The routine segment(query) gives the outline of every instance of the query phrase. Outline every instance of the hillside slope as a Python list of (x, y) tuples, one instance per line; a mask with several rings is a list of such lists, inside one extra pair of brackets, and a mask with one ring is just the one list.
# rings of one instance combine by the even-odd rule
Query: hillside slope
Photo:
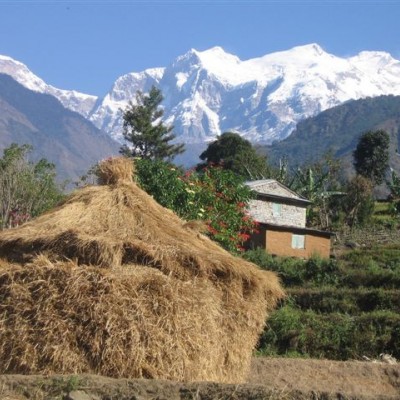
[(106, 134), (101, 131), (79, 114), (64, 108), (58, 100), (50, 95), (38, 93), (27, 89), (5, 74), (0, 74), (0, 152), (12, 143), (32, 145), (34, 149), (33, 158), (45, 158), (56, 164), (59, 179), (67, 179), (74, 180), (86, 172), (96, 162), (105, 157), (118, 153), (119, 145)]
[(40, 93), (49, 94), (57, 98), (66, 108), (79, 113), (86, 117), (94, 106), (98, 97), (78, 92), (74, 90), (66, 90), (57, 88), (48, 84), (35, 74), (24, 64), (7, 56), (0, 55), (0, 72), (8, 75), (26, 88)]
[(284, 140), (263, 148), (271, 162), (277, 162), (283, 158), (287, 158), (290, 166), (295, 166), (315, 162), (328, 152), (331, 152), (333, 156), (342, 159), (344, 168), (352, 169), (352, 153), (355, 149), (361, 134), (368, 130), (384, 129), (390, 136), (390, 166), (400, 172), (400, 158), (397, 152), (400, 138), (400, 96), (393, 96), (389, 95), (351, 101), (341, 105), (322, 112), (316, 116), (301, 121), (291, 135)]

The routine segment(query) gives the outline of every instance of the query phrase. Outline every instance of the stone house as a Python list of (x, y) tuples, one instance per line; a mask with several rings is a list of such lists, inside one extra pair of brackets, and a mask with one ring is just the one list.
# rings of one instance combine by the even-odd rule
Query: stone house
[(246, 183), (249, 188), (256, 193), (256, 198), (249, 201), (249, 212), (253, 219), (259, 223), (259, 232), (252, 235), (247, 244), (249, 248), (260, 247), (265, 248), (267, 252), (273, 255), (284, 256), (291, 256), (304, 258), (308, 258), (315, 254), (325, 257), (330, 257), (332, 233), (313, 229), (306, 227), (306, 209), (312, 203), (275, 180), (271, 179), (263, 179), (265, 180), (250, 181)]

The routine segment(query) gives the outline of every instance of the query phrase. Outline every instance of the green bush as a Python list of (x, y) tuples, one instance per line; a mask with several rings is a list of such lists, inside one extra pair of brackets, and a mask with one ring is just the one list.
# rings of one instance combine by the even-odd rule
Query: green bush
[(287, 292), (292, 302), (298, 306), (301, 310), (312, 310), (318, 313), (326, 313), (339, 312), (354, 315), (367, 312), (382, 310), (390, 310), (400, 314), (400, 290), (368, 289), (364, 288), (354, 289), (330, 287), (324, 287), (319, 289), (313, 288), (288, 288)]
[(185, 172), (181, 169), (169, 163), (159, 160), (138, 159), (135, 163), (137, 181), (141, 188), (154, 197), (155, 200), (165, 207), (169, 208), (182, 218), (188, 221), (193, 220), (200, 220), (204, 221), (209, 236), (227, 250), (237, 254), (244, 250), (243, 245), (252, 233), (256, 231), (257, 225), (248, 214), (247, 205), (252, 194), (249, 188), (244, 184), (243, 179), (232, 172), (217, 166), (210, 166), (198, 172), (191, 170)]
[(356, 316), (338, 313), (324, 314), (318, 314), (310, 310), (303, 311), (288, 305), (274, 312), (268, 321), (268, 324), (259, 342), (258, 351), (264, 355), (284, 356), (295, 354), (317, 358), (324, 358), (340, 360), (353, 359), (358, 359), (364, 356), (375, 358), (381, 353), (390, 353), (396, 357), (400, 357), (400, 315), (389, 311), (382, 311), (363, 314)]
[(348, 349), (350, 345), (351, 332), (353, 329), (353, 322), (351, 317), (338, 314), (331, 314), (328, 319), (327, 316), (317, 314), (311, 311), (302, 311), (290, 306), (285, 306), (273, 313), (268, 322), (268, 324), (260, 340), (258, 348), (261, 353), (267, 355), (288, 355), (288, 353), (297, 353), (300, 355), (316, 358), (344, 359), (348, 358)]
[(297, 286), (310, 286), (333, 285), (339, 281), (340, 277), (340, 272), (338, 264), (335, 260), (325, 259), (315, 256), (307, 260), (303, 260), (298, 258), (280, 257), (275, 258), (269, 255), (262, 249), (248, 250), (244, 255), (245, 258), (261, 267), (261, 268), (277, 272), (282, 280), (283, 284), (288, 287)]
[(363, 287), (368, 288), (376, 288), (395, 289), (400, 287), (400, 273), (389, 270), (376, 270), (372, 269), (362, 270), (356, 269), (358, 270), (348, 270), (345, 275), (341, 279), (341, 283), (343, 287), (354, 288), (359, 288)]
[(400, 250), (398, 246), (385, 246), (371, 249), (359, 249), (349, 252), (338, 260), (325, 260), (315, 257), (308, 260), (289, 258), (273, 258), (261, 249), (249, 251), (244, 255), (247, 259), (257, 264), (262, 268), (277, 271), (289, 296), (270, 317), (259, 343), (258, 353), (264, 355), (324, 358), (341, 360), (358, 359), (363, 356), (376, 357), (381, 353), (389, 353), (400, 358)]
[(372, 266), (372, 263), (380, 268), (385, 269), (389, 269), (395, 271), (400, 271), (400, 248), (397, 246), (392, 246), (389, 245), (385, 246), (380, 246), (375, 248), (369, 249), (357, 249), (347, 253), (341, 258), (350, 268), (359, 269), (364, 269), (368, 266)]

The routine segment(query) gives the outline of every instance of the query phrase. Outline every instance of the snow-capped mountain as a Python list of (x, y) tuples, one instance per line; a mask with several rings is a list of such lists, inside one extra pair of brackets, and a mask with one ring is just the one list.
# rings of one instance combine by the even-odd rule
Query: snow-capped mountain
[(400, 95), (400, 62), (387, 53), (375, 51), (364, 51), (353, 57), (343, 58), (327, 53), (318, 44), (310, 44), (244, 61), (218, 47), (203, 51), (191, 50), (175, 59), (169, 66), (126, 74), (117, 79), (109, 93), (102, 98), (71, 91), (54, 88), (32, 73), (25, 65), (6, 56), (0, 56), (0, 71), (9, 75), (29, 89), (55, 96), (66, 107), (87, 117), (99, 128), (104, 130), (117, 140), (122, 140), (122, 113), (130, 100), (134, 102), (137, 89), (147, 93), (153, 84), (160, 88), (164, 96), (165, 122), (174, 125), (177, 141), (194, 144), (203, 144), (225, 131), (237, 131), (251, 141), (267, 144), (284, 139), (291, 133), (300, 120), (350, 100), (389, 94)]
[(310, 44), (244, 61), (218, 47), (203, 51), (191, 50), (178, 58), (166, 68), (151, 69), (138, 73), (127, 74), (119, 78), (104, 99), (98, 101), (89, 117), (97, 126), (106, 130), (113, 137), (120, 140), (122, 131), (121, 110), (125, 109), (129, 101), (134, 101), (136, 90), (148, 91), (153, 84), (160, 88), (164, 96), (165, 121), (174, 125), (178, 140), (188, 143), (203, 143), (228, 130), (237, 131), (253, 142), (268, 143), (283, 139), (289, 135), (298, 121), (349, 100), (388, 94), (400, 95), (400, 62), (384, 52), (365, 51), (353, 57), (341, 58), (327, 53), (318, 44)]
[(0, 72), (10, 76), (19, 83), (28, 89), (41, 93), (53, 95), (55, 97), (67, 108), (73, 111), (75, 111), (86, 117), (87, 117), (95, 105), (97, 98), (96, 96), (80, 93), (74, 90), (64, 90), (56, 88), (46, 83), (40, 78), (31, 72), (26, 65), (9, 57), (0, 55)]
[(121, 119), (121, 110), (125, 109), (129, 101), (135, 101), (135, 96), (137, 91), (147, 92), (151, 90), (152, 85), (158, 86), (164, 72), (164, 68), (153, 68), (140, 73), (132, 73), (124, 75), (115, 82), (111, 90), (96, 106), (93, 110), (90, 116), (90, 120), (99, 128), (111, 134), (111, 136), (121, 139), (122, 124)]

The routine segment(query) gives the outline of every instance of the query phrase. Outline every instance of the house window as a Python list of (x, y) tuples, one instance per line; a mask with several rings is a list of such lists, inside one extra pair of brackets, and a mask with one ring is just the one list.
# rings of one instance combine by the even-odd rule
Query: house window
[(272, 209), (274, 218), (275, 217), (280, 217), (282, 214), (282, 204), (276, 203), (272, 203)]
[(292, 248), (295, 249), (304, 249), (305, 247), (305, 236), (303, 235), (292, 234)]

